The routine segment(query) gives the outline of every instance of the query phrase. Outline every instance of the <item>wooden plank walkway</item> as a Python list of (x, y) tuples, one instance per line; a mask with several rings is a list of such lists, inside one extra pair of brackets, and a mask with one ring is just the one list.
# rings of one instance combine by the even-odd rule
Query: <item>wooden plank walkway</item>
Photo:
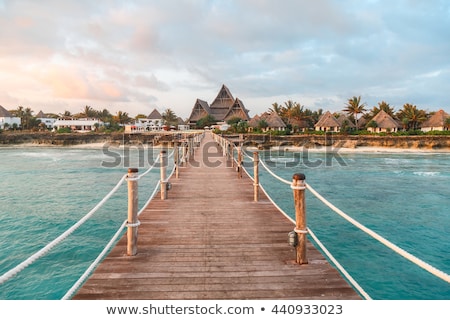
[[(355, 291), (308, 241), (308, 264), (300, 265), (295, 264), (295, 251), (287, 242), (287, 235), (294, 227), (291, 221), (284, 217), (262, 193), (259, 202), (253, 202), (253, 182), (244, 174), (242, 179), (238, 179), (236, 171), (224, 158), (211, 136), (207, 135), (195, 154), (195, 160), (200, 163), (200, 167), (190, 165), (180, 169), (179, 179), (171, 178), (172, 187), (166, 200), (161, 200), (158, 194), (139, 218), (138, 255), (126, 256), (126, 234), (118, 243), (72, 299), (114, 299), (178, 300), (269, 299), (339, 299), (354, 300), (362, 298)], [(205, 162), (221, 165), (216, 167), (206, 166)]]

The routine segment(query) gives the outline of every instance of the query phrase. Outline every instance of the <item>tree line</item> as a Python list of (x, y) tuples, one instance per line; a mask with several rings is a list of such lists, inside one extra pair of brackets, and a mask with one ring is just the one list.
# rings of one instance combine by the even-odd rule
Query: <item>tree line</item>
[[(149, 116), (144, 114), (139, 114), (134, 117), (131, 117), (128, 112), (122, 111), (117, 111), (116, 114), (112, 114), (107, 108), (97, 110), (90, 106), (86, 105), (81, 112), (73, 114), (69, 111), (65, 111), (59, 114), (50, 113), (45, 115), (46, 118), (62, 119), (74, 119), (93, 118), (101, 120), (106, 125), (102, 130), (117, 131), (123, 130), (123, 125), (142, 118), (146, 118)], [(47, 130), (45, 124), (40, 121), (32, 109), (28, 107), (19, 106), (17, 109), (9, 110), (13, 117), (17, 117), (21, 119), (21, 127), (10, 127), (6, 126), (7, 129), (38, 130)], [(172, 109), (168, 108), (161, 115), (164, 124), (169, 126), (178, 124), (178, 117)]]
[[(369, 124), (371, 119), (376, 116), (379, 112), (384, 111), (402, 125), (403, 130), (408, 131), (419, 129), (422, 123), (431, 117), (435, 112), (429, 112), (419, 108), (415, 105), (410, 103), (405, 103), (400, 110), (395, 111), (395, 108), (385, 101), (381, 101), (377, 105), (369, 109), (366, 103), (361, 102), (361, 96), (354, 96), (348, 99), (342, 110), (355, 125), (356, 130), (365, 129), (359, 120), (363, 118), (368, 121), (364, 122)], [(281, 105), (277, 103), (273, 103), (271, 108), (267, 112), (276, 112), (286, 124), (290, 123), (294, 120), (306, 121), (309, 127), (313, 128), (323, 114), (323, 109), (319, 109), (314, 111), (304, 107), (300, 103), (289, 100)], [(450, 117), (446, 122), (450, 127)]]

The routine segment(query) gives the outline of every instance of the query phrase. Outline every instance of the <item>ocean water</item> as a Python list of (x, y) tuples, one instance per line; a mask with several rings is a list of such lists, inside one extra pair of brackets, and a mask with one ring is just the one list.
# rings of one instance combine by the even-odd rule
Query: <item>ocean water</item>
[[(378, 153), (370, 154), (321, 152), (315, 153), (261, 152), (260, 156), (274, 172), (289, 181), (295, 172), (305, 173), (307, 182), (335, 205), (358, 221), (407, 251), (446, 273), (450, 273), (450, 154), (418, 154)], [(153, 163), (159, 151), (135, 149), (67, 148), (24, 147), (20, 148), (0, 148), (0, 275), (5, 273), (53, 240), (84, 216), (113, 188), (130, 167), (139, 167), (141, 173)], [(450, 285), (400, 257), (335, 214), (307, 191), (307, 224), (351, 275), (373, 299), (450, 299)], [(81, 227), (48, 254), (0, 286), (0, 299), (61, 299), (103, 249), (127, 216), (127, 184), (123, 184), (112, 198)], [(294, 213), (291, 189), (260, 168), (261, 183), (281, 208), (293, 217)], [(140, 208), (151, 194), (159, 178), (158, 168), (139, 181)]]
[[(345, 213), (391, 242), (445, 273), (450, 274), (450, 154), (440, 153), (390, 153), (386, 152), (364, 153), (337, 153), (332, 150), (328, 152), (295, 153), (291, 152), (261, 152), (260, 157), (272, 171), (290, 182), (294, 173), (304, 173), (308, 184)], [(308, 226), (339, 262), (373, 299), (438, 299), (450, 299), (450, 284), (421, 269), (352, 225), (326, 206), (307, 190), (306, 194), (307, 222)], [(273, 178), (266, 170), (260, 169), (260, 181), (274, 201), (291, 217), (295, 218), (292, 191), (289, 186)]]
[[(141, 174), (152, 165), (159, 154), (159, 150), (130, 148), (126, 149), (102, 148), (85, 148), (21, 147), (19, 148), (0, 148), (0, 276), (14, 267), (55, 239), (92, 210), (117, 184), (130, 167), (138, 167)], [(59, 245), (10, 280), (0, 285), (0, 299), (61, 299), (100, 253), (127, 218), (127, 185), (125, 181), (116, 192), (90, 219)], [(157, 167), (139, 181), (139, 208), (143, 207), (153, 191), (160, 177)]]

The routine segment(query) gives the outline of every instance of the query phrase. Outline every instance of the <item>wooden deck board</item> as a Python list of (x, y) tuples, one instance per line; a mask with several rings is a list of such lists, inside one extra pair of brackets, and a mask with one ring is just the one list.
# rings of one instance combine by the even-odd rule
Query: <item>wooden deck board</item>
[[(261, 192), (260, 202), (253, 202), (253, 182), (245, 176), (238, 180), (236, 170), (228, 165), (208, 135), (196, 151), (195, 158), (201, 166), (189, 166), (180, 169), (179, 179), (171, 178), (172, 187), (166, 200), (161, 200), (158, 194), (139, 218), (138, 255), (126, 256), (126, 236), (122, 238), (72, 299), (148, 299), (153, 300), (210, 299), (362, 299), (355, 291), (308, 241), (308, 265), (295, 265), (295, 251), (287, 243), (287, 234), (294, 226), (291, 221), (284, 217)], [(215, 168), (205, 167), (203, 159), (204, 153), (208, 153), (209, 164), (220, 160), (220, 166)]]

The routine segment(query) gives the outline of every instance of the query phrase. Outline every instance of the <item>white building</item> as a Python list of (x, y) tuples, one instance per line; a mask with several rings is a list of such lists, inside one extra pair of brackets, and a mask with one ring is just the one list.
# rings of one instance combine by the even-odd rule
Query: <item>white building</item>
[(45, 117), (47, 116), (41, 111), (36, 115), (36, 119), (41, 121), (41, 123), (45, 124), (48, 129), (52, 129), (54, 127), (54, 123), (58, 120), (54, 118)]
[(94, 131), (99, 127), (104, 125), (104, 124), (100, 119), (86, 118), (84, 119), (69, 119), (71, 120), (63, 119), (58, 119), (54, 122), (53, 127), (57, 130), (64, 128), (69, 128), (74, 132), (89, 132)]
[(11, 128), (13, 128), (15, 124), (18, 128), (21, 124), (21, 119), (18, 117), (14, 117), (10, 112), (0, 105), (0, 129)]

